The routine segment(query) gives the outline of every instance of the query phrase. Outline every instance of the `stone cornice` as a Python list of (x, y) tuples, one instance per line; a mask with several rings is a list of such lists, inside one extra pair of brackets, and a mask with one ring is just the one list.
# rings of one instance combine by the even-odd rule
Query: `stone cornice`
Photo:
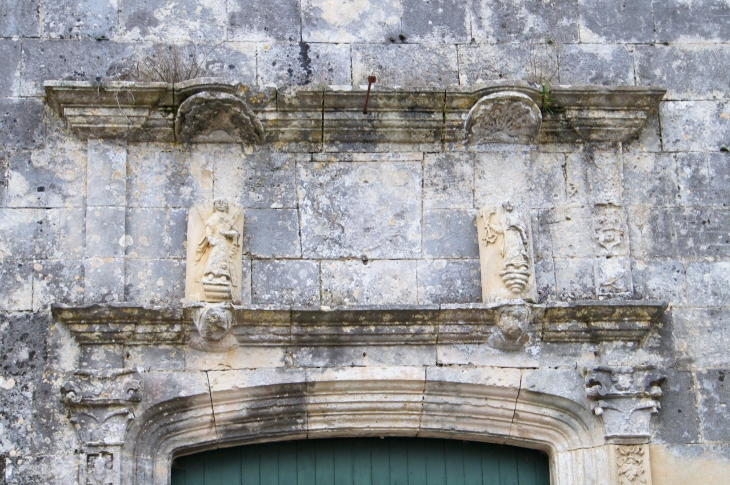
[[(122, 138), (132, 141), (207, 141), (275, 144), (279, 150), (334, 151), (378, 146), (394, 150), (407, 145), (408, 149), (437, 149), (445, 145), (454, 150), (474, 142), (465, 135), (465, 122), (472, 108), (484, 97), (505, 92), (520, 93), (542, 108), (542, 122), (537, 139), (538, 143), (569, 142), (616, 142), (629, 140), (637, 135), (649, 115), (658, 105), (666, 90), (658, 87), (588, 86), (556, 86), (551, 89), (549, 106), (545, 106), (542, 93), (537, 86), (526, 82), (494, 83), (467, 89), (375, 89), (371, 94), (367, 115), (362, 113), (366, 91), (304, 88), (253, 88), (214, 78), (203, 78), (176, 84), (125, 82), (107, 82), (100, 84), (72, 81), (45, 81), (47, 102), (80, 138)], [(190, 131), (206, 127), (220, 110), (226, 110), (232, 125), (197, 135)], [(199, 97), (189, 109), (178, 110), (190, 97)], [(195, 118), (186, 121), (185, 114)]]
[[(501, 310), (512, 303), (500, 303), (491, 305), (477, 304), (406, 307), (281, 308), (254, 306), (231, 306), (233, 324), (231, 333), (241, 346), (340, 346), (363, 345), (415, 345), (489, 343), (496, 327)], [(532, 316), (529, 333), (537, 340), (556, 343), (618, 341), (639, 341), (648, 333), (667, 307), (666, 303), (649, 301), (585, 301), (573, 303), (536, 304), (519, 303), (530, 308)], [(80, 344), (122, 343), (133, 345), (184, 344), (197, 334), (192, 322), (196, 304), (173, 308), (149, 308), (128, 304), (100, 304), (83, 307), (55, 306), (51, 309), (55, 319), (66, 326)]]

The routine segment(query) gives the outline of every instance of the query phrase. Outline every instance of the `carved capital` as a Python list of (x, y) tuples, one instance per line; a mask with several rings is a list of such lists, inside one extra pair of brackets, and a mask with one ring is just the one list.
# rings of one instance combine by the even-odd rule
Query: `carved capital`
[(141, 376), (138, 369), (124, 369), (94, 370), (80, 369), (70, 375), (61, 387), (61, 401), (69, 406), (96, 407), (100, 406), (121, 405), (140, 402), (141, 398)]
[(606, 439), (616, 442), (637, 443), (645, 442), (649, 437), (649, 426), (651, 415), (657, 412), (660, 407), (659, 399), (662, 395), (661, 386), (667, 378), (652, 367), (616, 367), (600, 366), (587, 371), (585, 383), (588, 398), (593, 401), (592, 407), (595, 414), (603, 418)]
[(472, 107), (466, 119), (465, 126), (465, 135), (467, 142), (475, 144), (496, 143), (535, 144), (542, 122), (542, 116), (539, 108), (529, 96), (515, 91), (504, 91), (483, 97)]
[(534, 261), (530, 223), (524, 212), (509, 202), (505, 202), (501, 207), (483, 207), (477, 217), (477, 224), (479, 244), (483, 302), (488, 303), (504, 300), (520, 299), (531, 302), (536, 302), (536, 289), (534, 271)]

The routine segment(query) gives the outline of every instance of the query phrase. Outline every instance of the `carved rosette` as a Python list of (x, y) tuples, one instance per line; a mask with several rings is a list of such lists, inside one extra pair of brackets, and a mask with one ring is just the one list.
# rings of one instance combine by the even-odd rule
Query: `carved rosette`
[(244, 143), (253, 144), (262, 142), (264, 138), (264, 129), (261, 122), (243, 99), (229, 93), (204, 91), (193, 95), (188, 98), (180, 105), (175, 122), (175, 129), (178, 140), (185, 143)]
[(465, 137), (468, 142), (474, 144), (497, 143), (522, 144), (535, 144), (542, 122), (541, 110), (529, 96), (515, 91), (505, 91), (483, 97), (472, 107), (466, 119), (465, 126)]
[(136, 369), (87, 370), (83, 369), (71, 374), (61, 388), (61, 400), (67, 407), (71, 421), (75, 426), (84, 451), (80, 465), (80, 483), (86, 485), (120, 485), (120, 454), (129, 422), (135, 417), (131, 406), (141, 401), (141, 378), (140, 371)]
[(536, 302), (536, 288), (534, 272), (534, 261), (530, 223), (523, 211), (506, 202), (499, 208), (486, 207), (481, 209), (477, 217), (483, 301), (489, 303), (504, 300), (520, 299), (531, 302)]
[(643, 443), (650, 437), (649, 428), (651, 415), (657, 412), (660, 407), (659, 399), (662, 395), (661, 386), (667, 377), (651, 367), (617, 367), (599, 366), (587, 372), (585, 384), (588, 398), (593, 401), (592, 407), (595, 414), (602, 417), (606, 439), (619, 443)]

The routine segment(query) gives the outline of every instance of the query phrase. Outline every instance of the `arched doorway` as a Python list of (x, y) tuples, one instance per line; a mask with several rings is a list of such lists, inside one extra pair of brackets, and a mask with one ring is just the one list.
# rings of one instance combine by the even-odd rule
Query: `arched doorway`
[(249, 445), (213, 450), (177, 458), (172, 465), (172, 485), (550, 485), (548, 458), (546, 454), (536, 450), (487, 443), (442, 439), (388, 437), (384, 438), (345, 438), (287, 441)]

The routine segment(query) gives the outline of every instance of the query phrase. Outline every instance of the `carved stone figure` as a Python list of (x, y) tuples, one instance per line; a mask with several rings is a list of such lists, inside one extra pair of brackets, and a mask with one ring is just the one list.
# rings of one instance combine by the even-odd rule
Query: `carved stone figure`
[(520, 210), (515, 208), (510, 202), (506, 202), (498, 209), (486, 207), (480, 210), (477, 220), (479, 240), (483, 301), (486, 303), (495, 301), (521, 298), (527, 301), (535, 302), (536, 298), (534, 271), (534, 260), (532, 254), (532, 242), (529, 221)]
[(541, 126), (542, 116), (539, 108), (529, 96), (515, 91), (506, 91), (486, 96), (480, 99), (469, 112), (465, 124), (465, 137), (467, 142), (475, 144), (492, 143), (507, 143), (530, 144), (535, 142)]
[(531, 322), (532, 315), (529, 307), (525, 305), (511, 305), (502, 307), (499, 311), (497, 322), (492, 335), (489, 339), (489, 345), (495, 348), (503, 350), (517, 350), (523, 348), (530, 340), (530, 336), (528, 333), (528, 328)]
[(218, 352), (231, 350), (239, 345), (236, 339), (230, 332), (233, 324), (232, 307), (230, 302), (212, 304), (206, 303), (188, 306), (188, 311), (191, 315), (199, 334), (191, 338), (190, 345), (194, 348), (201, 350)]
[(588, 398), (594, 401), (593, 410), (595, 414), (602, 417), (607, 439), (622, 442), (648, 439), (650, 417), (661, 407), (658, 400), (662, 395), (661, 386), (667, 378), (650, 366), (640, 367), (617, 367), (599, 366), (587, 372), (586, 381), (586, 389)]
[(191, 301), (217, 302), (228, 301), (238, 302), (240, 298), (240, 281), (242, 273), (241, 262), (241, 240), (243, 228), (243, 213), (239, 205), (224, 199), (217, 199), (213, 202), (197, 205), (190, 209), (188, 221), (188, 244), (186, 290), (186, 300)]

